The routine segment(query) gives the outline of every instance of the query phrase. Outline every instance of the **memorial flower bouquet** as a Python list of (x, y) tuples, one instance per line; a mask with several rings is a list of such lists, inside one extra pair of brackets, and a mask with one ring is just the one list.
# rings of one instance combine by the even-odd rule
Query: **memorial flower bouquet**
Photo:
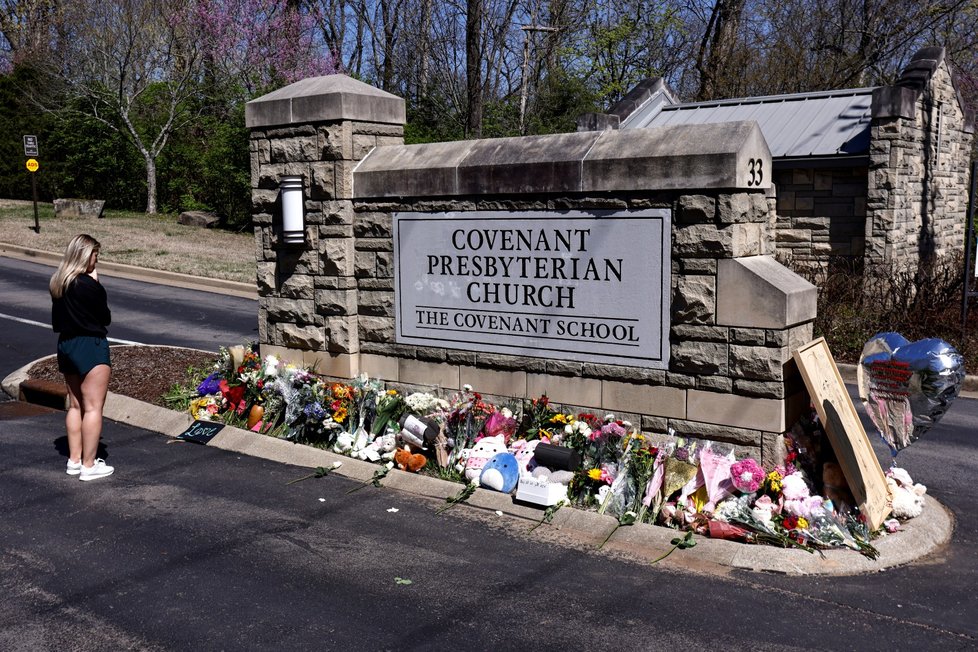
[(558, 413), (554, 410), (548, 397), (544, 394), (524, 404), (521, 427), (524, 439), (531, 440), (552, 437), (555, 425), (554, 418)]
[(329, 404), (329, 416), (333, 423), (338, 424), (340, 428), (347, 428), (347, 424), (353, 423), (354, 419), (350, 417), (354, 404), (354, 387), (341, 383), (332, 383), (329, 387), (329, 393), (331, 400)]
[(218, 398), (213, 394), (208, 394), (191, 400), (189, 410), (192, 417), (199, 420), (213, 420), (218, 414), (221, 408)]
[(452, 464), (456, 463), (458, 457), (464, 449), (468, 448), (482, 435), (484, 426), (489, 416), (497, 410), (496, 406), (483, 400), (481, 393), (473, 391), (472, 387), (466, 384), (448, 400), (448, 408), (446, 418), (446, 435), (453, 444)]
[(386, 433), (388, 428), (396, 430), (399, 419), (408, 408), (403, 396), (397, 390), (389, 389), (378, 394), (375, 402), (376, 406), (376, 413), (370, 431), (375, 436), (380, 436)]
[(512, 412), (509, 408), (504, 407), (489, 414), (483, 426), (483, 435), (489, 437), (498, 436), (502, 436), (508, 445), (513, 438), (519, 425)]
[(410, 412), (419, 416), (428, 416), (434, 413), (439, 413), (445, 411), (449, 406), (448, 402), (429, 393), (425, 392), (416, 392), (405, 396), (405, 402), (407, 407)]
[(632, 447), (628, 460), (628, 479), (631, 485), (631, 503), (629, 509), (636, 513), (636, 522), (645, 522), (648, 514), (649, 505), (645, 501), (646, 491), (654, 473), (659, 450), (655, 447), (648, 444), (642, 435), (636, 433), (629, 442)]
[(284, 422), (288, 431), (285, 438), (311, 443), (329, 443), (332, 434), (342, 426), (332, 418), (329, 408), (332, 403), (329, 387), (310, 371), (304, 369), (288, 368), (277, 376), (273, 384), (274, 388), (281, 396), (285, 405)]

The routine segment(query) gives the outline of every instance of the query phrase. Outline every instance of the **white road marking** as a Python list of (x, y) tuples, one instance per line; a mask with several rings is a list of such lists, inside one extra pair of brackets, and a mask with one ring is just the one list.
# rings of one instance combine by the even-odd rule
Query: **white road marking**
[[(0, 318), (6, 319), (20, 323), (50, 329), (52, 325), (44, 323), (0, 313)], [(143, 343), (132, 341), (108, 337), (107, 340), (113, 343), (131, 345), (143, 345)]]

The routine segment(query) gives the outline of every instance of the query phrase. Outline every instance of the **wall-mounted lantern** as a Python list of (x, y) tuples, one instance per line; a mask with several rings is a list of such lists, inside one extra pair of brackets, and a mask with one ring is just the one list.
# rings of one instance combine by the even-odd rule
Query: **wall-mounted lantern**
[(303, 176), (280, 176), (280, 189), (282, 212), (282, 238), (284, 243), (291, 244), (301, 244), (305, 242), (304, 208), (303, 189)]

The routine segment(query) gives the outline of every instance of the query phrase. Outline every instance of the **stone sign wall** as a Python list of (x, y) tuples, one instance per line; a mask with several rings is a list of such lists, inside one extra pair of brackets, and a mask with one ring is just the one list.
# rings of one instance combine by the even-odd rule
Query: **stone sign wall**
[[(386, 112), (371, 103), (395, 107), (394, 97), (340, 76), (310, 80), (249, 103), (248, 124), (252, 128), (253, 195), (259, 261), (260, 341), (264, 352), (315, 365), (322, 374), (351, 379), (362, 372), (403, 388), (439, 388), (450, 392), (468, 384), (485, 394), (522, 399), (547, 394), (556, 403), (629, 417), (647, 432), (668, 432), (733, 443), (738, 449), (772, 463), (781, 459), (781, 434), (809, 402), (790, 357), (792, 350), (812, 339), (816, 289), (775, 262), (767, 180), (751, 174), (752, 169), (770, 169), (770, 153), (756, 123), (680, 126), (642, 132), (589, 133), (406, 146), (392, 143), (403, 123), (403, 104)], [(468, 312), (467, 301), (486, 297), (486, 260), (473, 280), (474, 252), (486, 246), (485, 221), (493, 218), (511, 229), (510, 247), (519, 228), (565, 234), (568, 248), (586, 249), (600, 264), (577, 278), (570, 272), (574, 263), (546, 254), (523, 274), (520, 284), (540, 288), (542, 276), (557, 276), (546, 301), (578, 299), (595, 283), (631, 284), (617, 294), (592, 296), (589, 307), (652, 326), (658, 318), (660, 345), (669, 347), (660, 364), (629, 364), (601, 349), (597, 331), (570, 332), (563, 349), (528, 350), (524, 343), (507, 348), (515, 321), (503, 326), (497, 318), (494, 334), (485, 333), (489, 312)], [(306, 235), (303, 245), (286, 246), (275, 191), (280, 175), (306, 176)], [(670, 226), (660, 239), (643, 240), (646, 230), (583, 233), (572, 218), (656, 218)], [(456, 314), (484, 314), (480, 336), (433, 337), (410, 330), (418, 325), (452, 324)], [(568, 305), (540, 305), (539, 291), (534, 292), (538, 318), (569, 321)], [(443, 283), (442, 291), (459, 297), (423, 293), (426, 284)], [(415, 291), (402, 294), (401, 273)], [(641, 337), (655, 339), (655, 332), (642, 332)]]

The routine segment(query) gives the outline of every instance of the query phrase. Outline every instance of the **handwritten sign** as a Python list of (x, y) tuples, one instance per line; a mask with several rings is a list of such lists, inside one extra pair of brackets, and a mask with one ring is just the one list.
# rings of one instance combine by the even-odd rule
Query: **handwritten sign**
[(400, 343), (549, 358), (667, 369), (669, 358), (669, 319), (671, 267), (671, 211), (664, 209), (608, 211), (480, 211), (445, 213), (398, 213), (394, 215), (394, 241), (396, 304), (396, 341)]
[(853, 496), (872, 529), (878, 528), (891, 511), (892, 497), (878, 459), (865, 432), (824, 338), (819, 338), (793, 352), (793, 357), (799, 367), (810, 396), (832, 446)]
[(208, 421), (195, 420), (185, 431), (176, 437), (177, 440), (193, 442), (206, 445), (219, 431), (223, 429), (224, 424), (216, 422)]
[(883, 399), (894, 399), (899, 400), (908, 398), (910, 394), (910, 383), (913, 373), (909, 363), (892, 360), (877, 360), (869, 363), (869, 389), (874, 396)]

